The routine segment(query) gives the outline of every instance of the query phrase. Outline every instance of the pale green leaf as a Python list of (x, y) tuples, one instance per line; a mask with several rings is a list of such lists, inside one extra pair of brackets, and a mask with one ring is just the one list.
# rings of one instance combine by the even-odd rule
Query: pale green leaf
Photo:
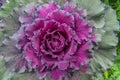
[(100, 43), (99, 44), (100, 48), (108, 48), (116, 46), (118, 42), (118, 38), (116, 37), (115, 33), (111, 31), (112, 32), (108, 31), (102, 36), (102, 39)]
[(35, 74), (29, 73), (24, 73), (20, 74), (16, 73), (13, 73), (11, 77), (11, 80), (39, 80), (37, 76)]
[(103, 28), (105, 24), (105, 20), (103, 15), (99, 15), (101, 16), (96, 16), (90, 19), (91, 24), (96, 28)]
[(116, 13), (111, 7), (107, 7), (105, 11), (105, 25), (104, 29), (107, 31), (112, 31), (110, 30), (117, 31), (119, 30), (119, 23), (117, 19)]
[(2, 7), (0, 10), (0, 18), (8, 17), (14, 8), (17, 7), (23, 6), (29, 3), (33, 2), (37, 2), (39, 0), (8, 0)]
[(101, 0), (78, 0), (79, 2), (79, 7), (83, 7), (81, 8), (87, 9), (87, 12), (89, 16), (94, 16), (99, 14), (103, 12), (104, 10), (104, 5), (99, 1)]
[(0, 80), (8, 80), (8, 76), (6, 66), (5, 68), (5, 63), (3, 59), (4, 57), (0, 55)]

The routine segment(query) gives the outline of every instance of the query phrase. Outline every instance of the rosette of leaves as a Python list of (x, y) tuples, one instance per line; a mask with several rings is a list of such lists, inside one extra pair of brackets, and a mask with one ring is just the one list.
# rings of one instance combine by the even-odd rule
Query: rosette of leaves
[[(106, 70), (111, 66), (113, 65), (115, 57), (116, 57), (116, 46), (118, 42), (118, 37), (117, 39), (116, 34), (119, 29), (119, 22), (117, 21), (116, 12), (109, 6), (107, 6), (104, 4), (99, 0), (58, 0), (60, 1), (54, 0), (39, 0), (37, 5), (31, 4), (29, 6), (25, 7), (24, 5), (27, 3), (31, 2), (31, 0), (25, 0), (27, 1), (19, 0), (10, 0), (8, 4), (7, 2), (0, 10), (0, 63), (0, 76), (1, 80), (17, 80), (15, 79), (22, 80), (38, 80), (37, 76), (40, 76), (37, 74), (32, 74), (35, 72), (31, 70), (33, 69), (29, 69), (27, 72), (25, 67), (26, 63), (23, 57), (24, 57), (24, 55), (20, 55), (21, 51), (17, 49), (16, 45), (17, 41), (17, 37), (13, 39), (13, 34), (17, 32), (19, 29), (21, 25), (20, 22), (23, 21), (24, 23), (24, 20), (20, 20), (20, 16), (25, 14), (29, 15), (29, 10), (36, 6), (50, 3), (51, 1), (61, 6), (69, 5), (70, 6), (76, 6), (77, 10), (78, 8), (83, 11), (83, 18), (88, 21), (89, 21), (92, 26), (94, 26), (93, 32), (94, 36), (94, 39), (91, 45), (89, 45), (93, 47), (92, 48), (89, 52), (89, 58), (88, 56), (89, 62), (89, 66), (86, 68), (88, 68), (87, 73), (82, 73), (81, 71), (77, 70), (73, 71), (72, 74), (68, 75), (67, 75), (65, 79), (69, 79), (74, 80), (79, 79), (88, 80), (92, 80), (93, 77), (96, 76), (99, 78), (103, 73)], [(48, 76), (41, 76), (46, 80), (50, 80), (52, 79)], [(32, 14), (32, 16), (35, 16), (37, 14)], [(21, 60), (25, 62), (20, 63)], [(15, 68), (9, 66), (13, 66), (14, 64)]]

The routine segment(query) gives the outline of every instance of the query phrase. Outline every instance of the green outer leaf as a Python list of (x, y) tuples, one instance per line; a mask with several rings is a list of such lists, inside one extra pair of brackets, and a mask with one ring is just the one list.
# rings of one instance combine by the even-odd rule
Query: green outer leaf
[[(117, 34), (113, 31), (118, 31), (119, 29), (119, 22), (117, 20), (116, 14), (114, 10), (112, 9), (110, 8), (112, 7), (102, 5), (102, 7), (106, 8), (95, 16), (89, 18), (88, 16), (88, 18), (91, 22), (91, 24), (95, 26), (95, 32), (97, 36), (96, 45), (98, 45), (94, 47), (95, 49), (95, 51), (92, 60), (91, 58), (91, 63), (90, 67), (91, 66), (89, 70), (89, 74), (90, 74), (94, 75), (98, 77), (102, 76), (102, 73), (106, 70), (112, 65), (113, 65), (116, 54), (116, 46), (118, 42), (118, 39), (115, 34)], [(106, 22), (104, 23), (105, 22), (101, 22), (102, 20), (100, 22), (100, 19), (102, 19)], [(88, 8), (87, 2), (86, 5)], [(95, 72), (93, 73), (90, 72)], [(87, 12), (89, 12), (88, 10)], [(82, 3), (81, 4), (82, 6)], [(93, 11), (94, 13), (94, 10)], [(96, 21), (97, 20), (99, 21)]]
[(6, 70), (5, 63), (4, 59), (3, 61), (4, 57), (0, 55), (0, 80), (17, 80), (15, 79), (20, 80), (38, 80), (37, 76), (33, 73), (23, 73), (21, 74), (10, 71), (7, 69)]
[(10, 80), (10, 78), (12, 74), (13, 73), (9, 73), (8, 71), (6, 71), (3, 76), (2, 80)]
[(120, 0), (100, 0), (102, 1), (106, 4), (111, 6), (112, 8), (116, 10), (117, 14), (117, 18), (120, 22)]
[(15, 20), (13, 16), (10, 16), (4, 19), (5, 26), (4, 27), (4, 29), (6, 34), (11, 35), (15, 32), (17, 31), (20, 26), (19, 22), (18, 21), (17, 16)]
[(94, 16), (99, 14), (103, 12), (101, 11), (104, 11), (104, 6), (103, 8), (104, 5), (99, 1), (101, 0), (78, 0), (79, 2), (79, 6), (85, 9), (87, 9), (87, 12), (89, 16)]
[(12, 10), (16, 7), (22, 6), (31, 2), (37, 2), (39, 0), (8, 0), (2, 7), (0, 10), (0, 18), (3, 18), (9, 16)]
[(3, 76), (6, 71), (6, 69), (4, 65), (5, 64), (3, 60), (3, 56), (0, 56), (0, 79), (1, 79), (5, 76)]
[[(120, 80), (120, 75), (119, 77), (120, 73), (120, 70), (119, 72), (120, 68), (120, 33), (118, 33), (119, 42), (117, 48), (117, 54), (118, 54), (114, 65), (108, 70), (109, 76), (110, 77), (106, 80)], [(120, 0), (109, 0), (109, 5), (114, 9), (117, 11), (117, 17), (120, 22)], [(102, 0), (103, 2), (106, 0)]]
[(95, 16), (94, 18), (90, 19), (91, 24), (97, 28), (103, 28), (105, 24), (105, 19), (101, 14), (101, 17)]
[(15, 73), (12, 73), (11, 78), (11, 80), (17, 80), (15, 79), (20, 80), (39, 80), (34, 74), (26, 73), (19, 74)]
[(69, 80), (91, 80), (91, 76), (85, 73), (79, 72), (80, 71), (76, 71), (72, 74), (74, 75), (70, 77)]
[(118, 25), (119, 27), (119, 23), (117, 19), (116, 12), (117, 11), (114, 11), (111, 7), (107, 7), (105, 11), (105, 25), (104, 29), (107, 31), (112, 31), (110, 30), (116, 31), (120, 30), (119, 29)]
[(105, 33), (102, 37), (102, 39), (100, 43), (99, 44), (100, 48), (110, 48), (116, 46), (118, 42), (118, 38), (116, 37), (115, 33), (111, 32), (113, 31), (108, 32), (109, 31), (105, 32)]
[(0, 40), (4, 39), (3, 38), (3, 34), (4, 33), (0, 32)]

